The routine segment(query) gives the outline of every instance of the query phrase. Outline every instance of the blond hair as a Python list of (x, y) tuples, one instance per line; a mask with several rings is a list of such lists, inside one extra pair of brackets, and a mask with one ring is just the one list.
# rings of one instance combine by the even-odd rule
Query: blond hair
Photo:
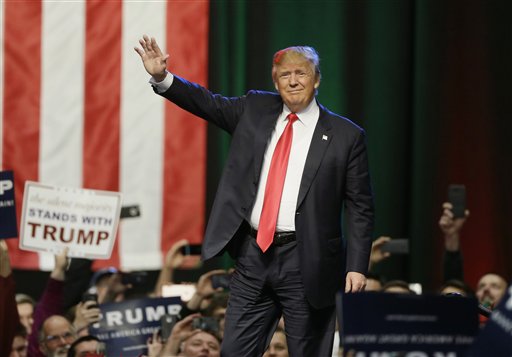
[(310, 63), (312, 67), (318, 82), (321, 78), (320, 65), (320, 60), (319, 56), (317, 52), (313, 47), (307, 46), (293, 46), (278, 51), (274, 54), (273, 58), (272, 73), (272, 79), (276, 82), (277, 67), (287, 60), (291, 60), (296, 59), (304, 60)]

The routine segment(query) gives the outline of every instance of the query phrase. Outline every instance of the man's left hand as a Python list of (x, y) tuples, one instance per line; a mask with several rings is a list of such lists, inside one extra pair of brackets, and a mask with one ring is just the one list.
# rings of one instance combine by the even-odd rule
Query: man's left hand
[(357, 292), (364, 291), (366, 284), (366, 279), (365, 275), (362, 274), (357, 272), (348, 272), (346, 278), (345, 291), (346, 293), (351, 292)]

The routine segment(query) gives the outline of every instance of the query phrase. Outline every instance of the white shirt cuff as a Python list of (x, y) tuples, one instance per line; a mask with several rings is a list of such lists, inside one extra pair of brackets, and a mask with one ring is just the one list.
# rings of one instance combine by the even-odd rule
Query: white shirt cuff
[(169, 89), (173, 82), (174, 77), (172, 73), (166, 71), (167, 73), (166, 77), (160, 82), (156, 82), (154, 78), (152, 77), (150, 78), (149, 83), (155, 88), (157, 93), (163, 93)]

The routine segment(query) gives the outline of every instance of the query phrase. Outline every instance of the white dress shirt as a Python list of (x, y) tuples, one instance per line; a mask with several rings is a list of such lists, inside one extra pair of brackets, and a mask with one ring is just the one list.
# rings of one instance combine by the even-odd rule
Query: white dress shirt
[[(288, 231), (295, 231), (295, 213), (300, 185), (307, 155), (315, 128), (319, 118), (319, 107), (314, 98), (311, 102), (303, 111), (296, 113), (299, 119), (293, 124), (293, 136), (288, 165), (287, 172), (284, 184), (276, 228), (277, 232)], [(283, 110), (278, 118), (265, 153), (256, 198), (250, 218), (250, 224), (254, 229), (258, 229), (263, 202), (266, 183), (271, 161), (276, 145), (286, 126), (287, 122), (286, 117), (292, 112), (284, 105)], [(160, 82), (156, 82), (152, 77), (149, 82), (155, 87), (158, 93), (164, 93), (172, 84), (174, 77), (169, 71), (164, 80)]]
[[(295, 231), (295, 214), (301, 180), (308, 152), (315, 128), (319, 118), (319, 108), (314, 98), (309, 105), (303, 111), (296, 113), (299, 119), (293, 123), (293, 136), (287, 171), (283, 189), (276, 227), (276, 231), (280, 232), (287, 231)], [(272, 157), (278, 141), (286, 126), (288, 120), (286, 118), (290, 111), (285, 104), (282, 112), (278, 117), (275, 128), (273, 131), (267, 148), (264, 157), (260, 179), (255, 202), (250, 219), (250, 224), (254, 229), (258, 229), (261, 212), (263, 204), (265, 188)]]

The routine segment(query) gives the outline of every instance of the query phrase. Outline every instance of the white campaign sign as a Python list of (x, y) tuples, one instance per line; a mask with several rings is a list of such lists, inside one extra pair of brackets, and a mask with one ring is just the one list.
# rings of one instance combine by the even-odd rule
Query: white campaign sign
[(68, 247), (70, 257), (82, 257), (94, 259), (109, 259), (114, 245), (120, 215), (122, 195), (116, 192), (58, 187), (27, 181), (25, 187), (20, 228), (20, 249), (35, 251), (47, 251), (55, 254)]

